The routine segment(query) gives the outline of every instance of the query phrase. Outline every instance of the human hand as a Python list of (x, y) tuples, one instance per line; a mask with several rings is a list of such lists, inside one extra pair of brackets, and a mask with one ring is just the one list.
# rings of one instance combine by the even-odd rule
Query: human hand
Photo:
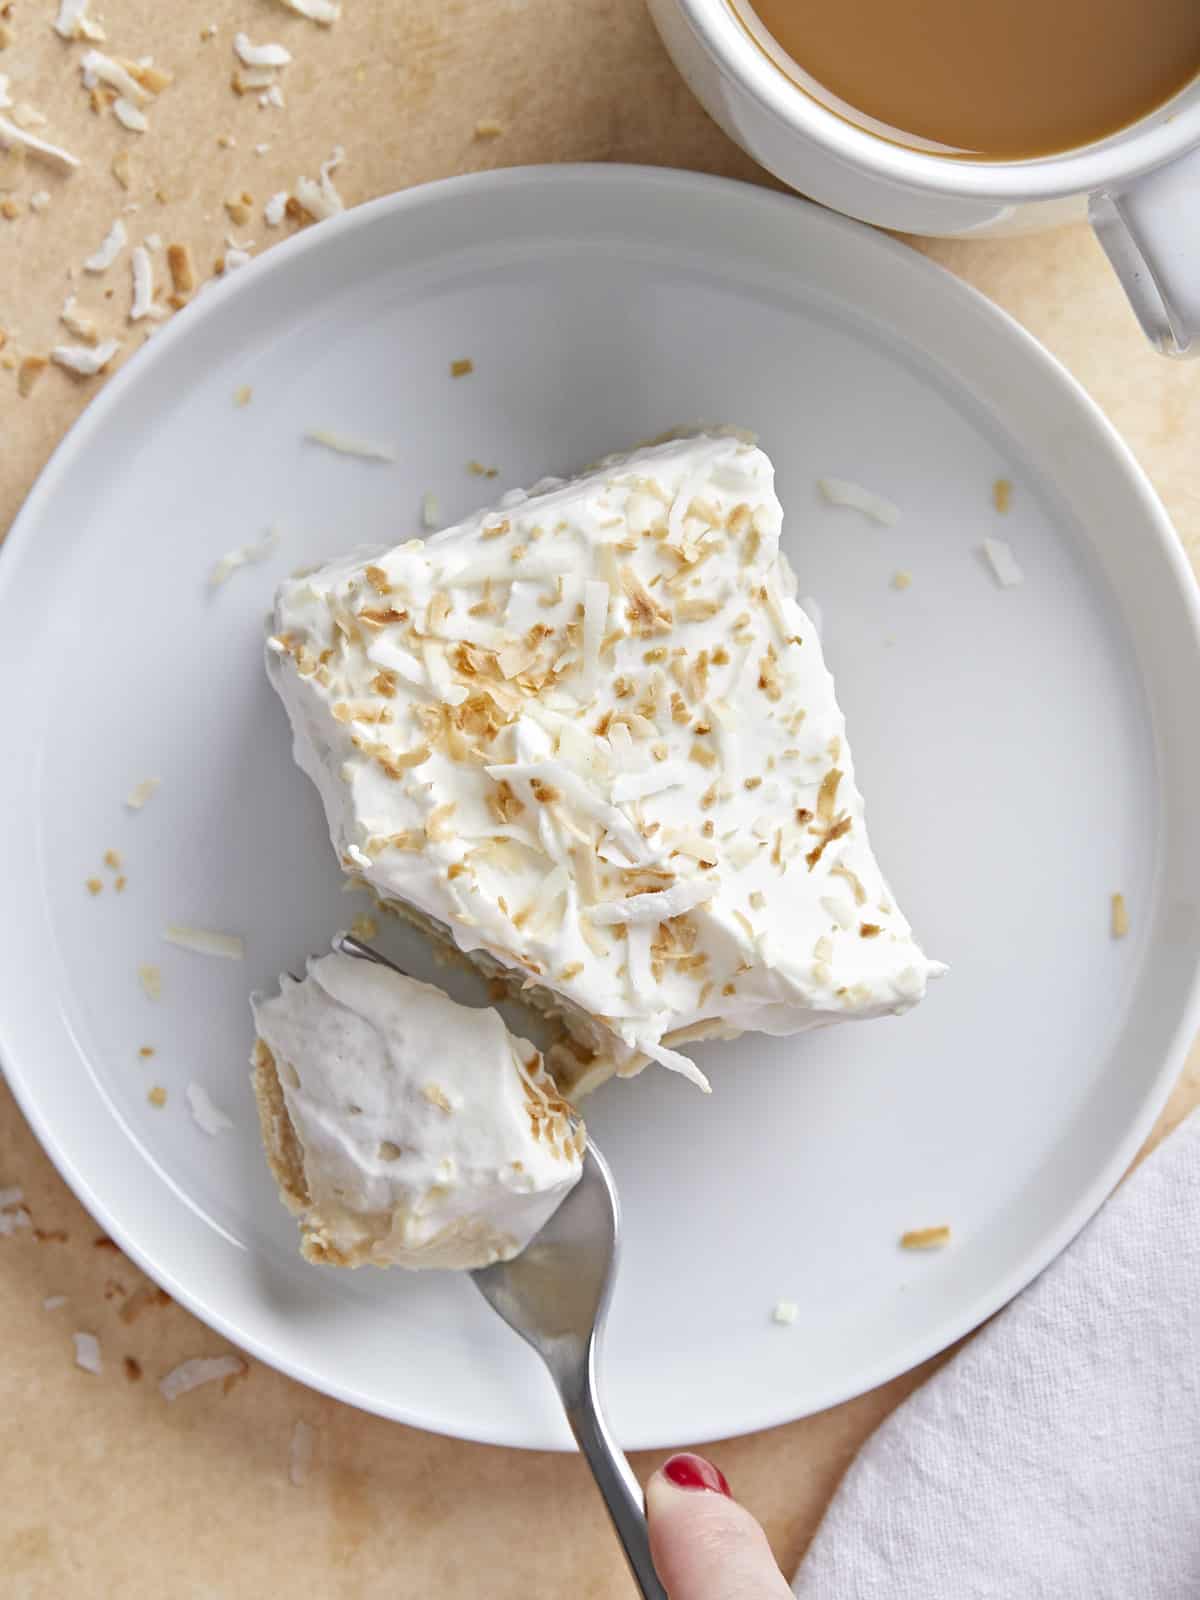
[(724, 1475), (706, 1459), (690, 1453), (673, 1456), (647, 1483), (646, 1504), (652, 1557), (670, 1600), (793, 1600), (790, 1590), (774, 1560), (764, 1532), (752, 1515), (734, 1500)]

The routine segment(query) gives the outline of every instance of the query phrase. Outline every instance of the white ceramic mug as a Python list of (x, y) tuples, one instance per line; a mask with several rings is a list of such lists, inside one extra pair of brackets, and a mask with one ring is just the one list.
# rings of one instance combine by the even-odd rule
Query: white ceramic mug
[(1169, 103), (1101, 142), (1046, 158), (1009, 162), (963, 161), (900, 146), (844, 120), (802, 91), (750, 36), (727, 0), (649, 0), (649, 10), (675, 64), (709, 113), (755, 160), (795, 189), (835, 210), (876, 225), (909, 233), (948, 236), (1030, 230), (1088, 217), (1149, 339), (1160, 351), (1176, 356), (1200, 354), (1200, 78)]

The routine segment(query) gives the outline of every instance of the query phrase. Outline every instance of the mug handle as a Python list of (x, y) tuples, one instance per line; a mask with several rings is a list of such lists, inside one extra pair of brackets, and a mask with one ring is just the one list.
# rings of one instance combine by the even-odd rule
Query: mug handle
[(1200, 356), (1200, 146), (1168, 163), (1136, 178), (1123, 188), (1099, 191), (1089, 196), (1089, 219), (1101, 245), (1118, 276), (1146, 336), (1161, 353), (1175, 357)]

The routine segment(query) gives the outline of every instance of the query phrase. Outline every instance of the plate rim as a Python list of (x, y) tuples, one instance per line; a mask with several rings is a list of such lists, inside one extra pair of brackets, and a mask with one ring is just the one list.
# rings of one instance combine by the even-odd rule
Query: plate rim
[[(296, 258), (381, 218), (438, 206), (444, 199), (509, 188), (570, 182), (630, 193), (687, 189), (734, 195), (738, 203), (792, 216), (800, 227), (822, 228), (854, 238), (854, 248), (899, 262), (992, 324), (1077, 410), (1133, 490), (1144, 518), (1137, 537), (1154, 539), (1181, 602), (1200, 659), (1200, 598), (1187, 557), (1160, 499), (1127, 443), (1076, 378), (1012, 316), (936, 262), (877, 230), (792, 195), (712, 174), (631, 164), (568, 163), (524, 166), (446, 178), (371, 200), (283, 242), (205, 293), (185, 317), (174, 320), (136, 361), (128, 361), (72, 424), (37, 477), (0, 548), (0, 607), (45, 509), (80, 452), (100, 432), (133, 386), (148, 379), (181, 339), (191, 339), (228, 300)], [(0, 1064), (15, 1101), (48, 1157), (81, 1204), (140, 1268), (206, 1325), (256, 1359), (315, 1390), (376, 1415), (449, 1437), (512, 1448), (571, 1450), (574, 1445), (560, 1433), (517, 1438), (502, 1424), (449, 1421), (419, 1403), (396, 1406), (357, 1391), (353, 1382), (328, 1381), (242, 1325), (238, 1317), (201, 1298), (145, 1252), (131, 1231), (115, 1223), (90, 1179), (59, 1145), (38, 1101), (35, 1073), (22, 1069), (8, 1041), (6, 1015), (0, 1009)], [(1044, 1234), (994, 1287), (941, 1321), (927, 1337), (860, 1372), (853, 1382), (832, 1386), (819, 1405), (823, 1410), (861, 1395), (945, 1350), (1010, 1302), (1075, 1238), (1119, 1182), (1164, 1106), (1200, 1025), (1200, 952), (1162, 1060), (1130, 1125), (1055, 1229)], [(783, 1425), (817, 1409), (785, 1400), (743, 1416), (736, 1431), (743, 1434)]]

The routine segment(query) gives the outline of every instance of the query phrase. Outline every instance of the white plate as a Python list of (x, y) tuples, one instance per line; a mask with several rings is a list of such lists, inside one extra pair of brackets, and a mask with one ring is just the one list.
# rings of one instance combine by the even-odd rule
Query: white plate
[[(980, 298), (896, 243), (796, 200), (678, 173), (561, 167), (466, 179), (381, 201), (307, 233), (206, 295), (107, 389), (69, 437), (30, 499), (0, 561), (7, 734), (0, 757), (5, 823), (0, 840), (0, 1044), (12, 1087), (59, 1167), (100, 1221), (172, 1294), (260, 1358), (357, 1405), (439, 1431), (513, 1445), (560, 1446), (567, 1436), (537, 1363), (458, 1278), (308, 1268), (261, 1159), (247, 1075), (249, 991), (322, 946), (353, 912), (260, 664), (261, 617), (280, 575), (359, 541), (411, 536), (425, 489), (455, 518), (500, 491), (698, 417), (756, 428), (775, 461), (801, 588), (818, 599), (880, 857), (928, 949), (953, 967), (916, 1014), (791, 1041), (748, 1040), (696, 1051), (716, 1090), (709, 1100), (663, 1072), (605, 1089), (588, 1117), (621, 1182), (629, 1234), (605, 1364), (616, 1432), (628, 1446), (656, 1446), (772, 1425), (859, 1392), (947, 1345), (1027, 1283), (1101, 1202), (1151, 1123), (1191, 1034), (1199, 936), (1200, 780), (1189, 693), (1200, 664), (1191, 582), (1158, 502), (1103, 418), (1042, 350)], [(864, 481), (904, 508), (891, 531), (819, 503), (813, 480), (826, 473)], [(160, 942), (169, 920), (244, 933), (245, 962), (209, 960)], [(274, 522), (284, 533), (278, 557), (207, 591), (212, 563)], [(394, 443), (395, 465), (340, 458), (301, 439), (315, 425)], [(183, 1090), (194, 1079), (235, 1119), (235, 1131), (211, 1140), (190, 1120)], [(986, 534), (1010, 540), (1027, 579), (1001, 591), (978, 556)], [(90, 899), (83, 885), (110, 846), (125, 857), (128, 891)], [(904, 1228), (950, 1222), (952, 1249), (918, 1257), (896, 1248)], [(1118, 944), (1107, 933), (1110, 891), (1127, 895), (1133, 932)], [(134, 974), (148, 960), (163, 965), (163, 1000), (146, 1000)], [(137, 816), (122, 798), (148, 774), (163, 788)], [(1007, 518), (989, 504), (996, 476), (1016, 485)], [(801, 1308), (789, 1329), (770, 1320), (780, 1297)], [(468, 474), (469, 458), (501, 467), (495, 483)], [(452, 382), (450, 359), (472, 356), (475, 375)], [(171, 1093), (161, 1112), (145, 1096), (155, 1080)]]

